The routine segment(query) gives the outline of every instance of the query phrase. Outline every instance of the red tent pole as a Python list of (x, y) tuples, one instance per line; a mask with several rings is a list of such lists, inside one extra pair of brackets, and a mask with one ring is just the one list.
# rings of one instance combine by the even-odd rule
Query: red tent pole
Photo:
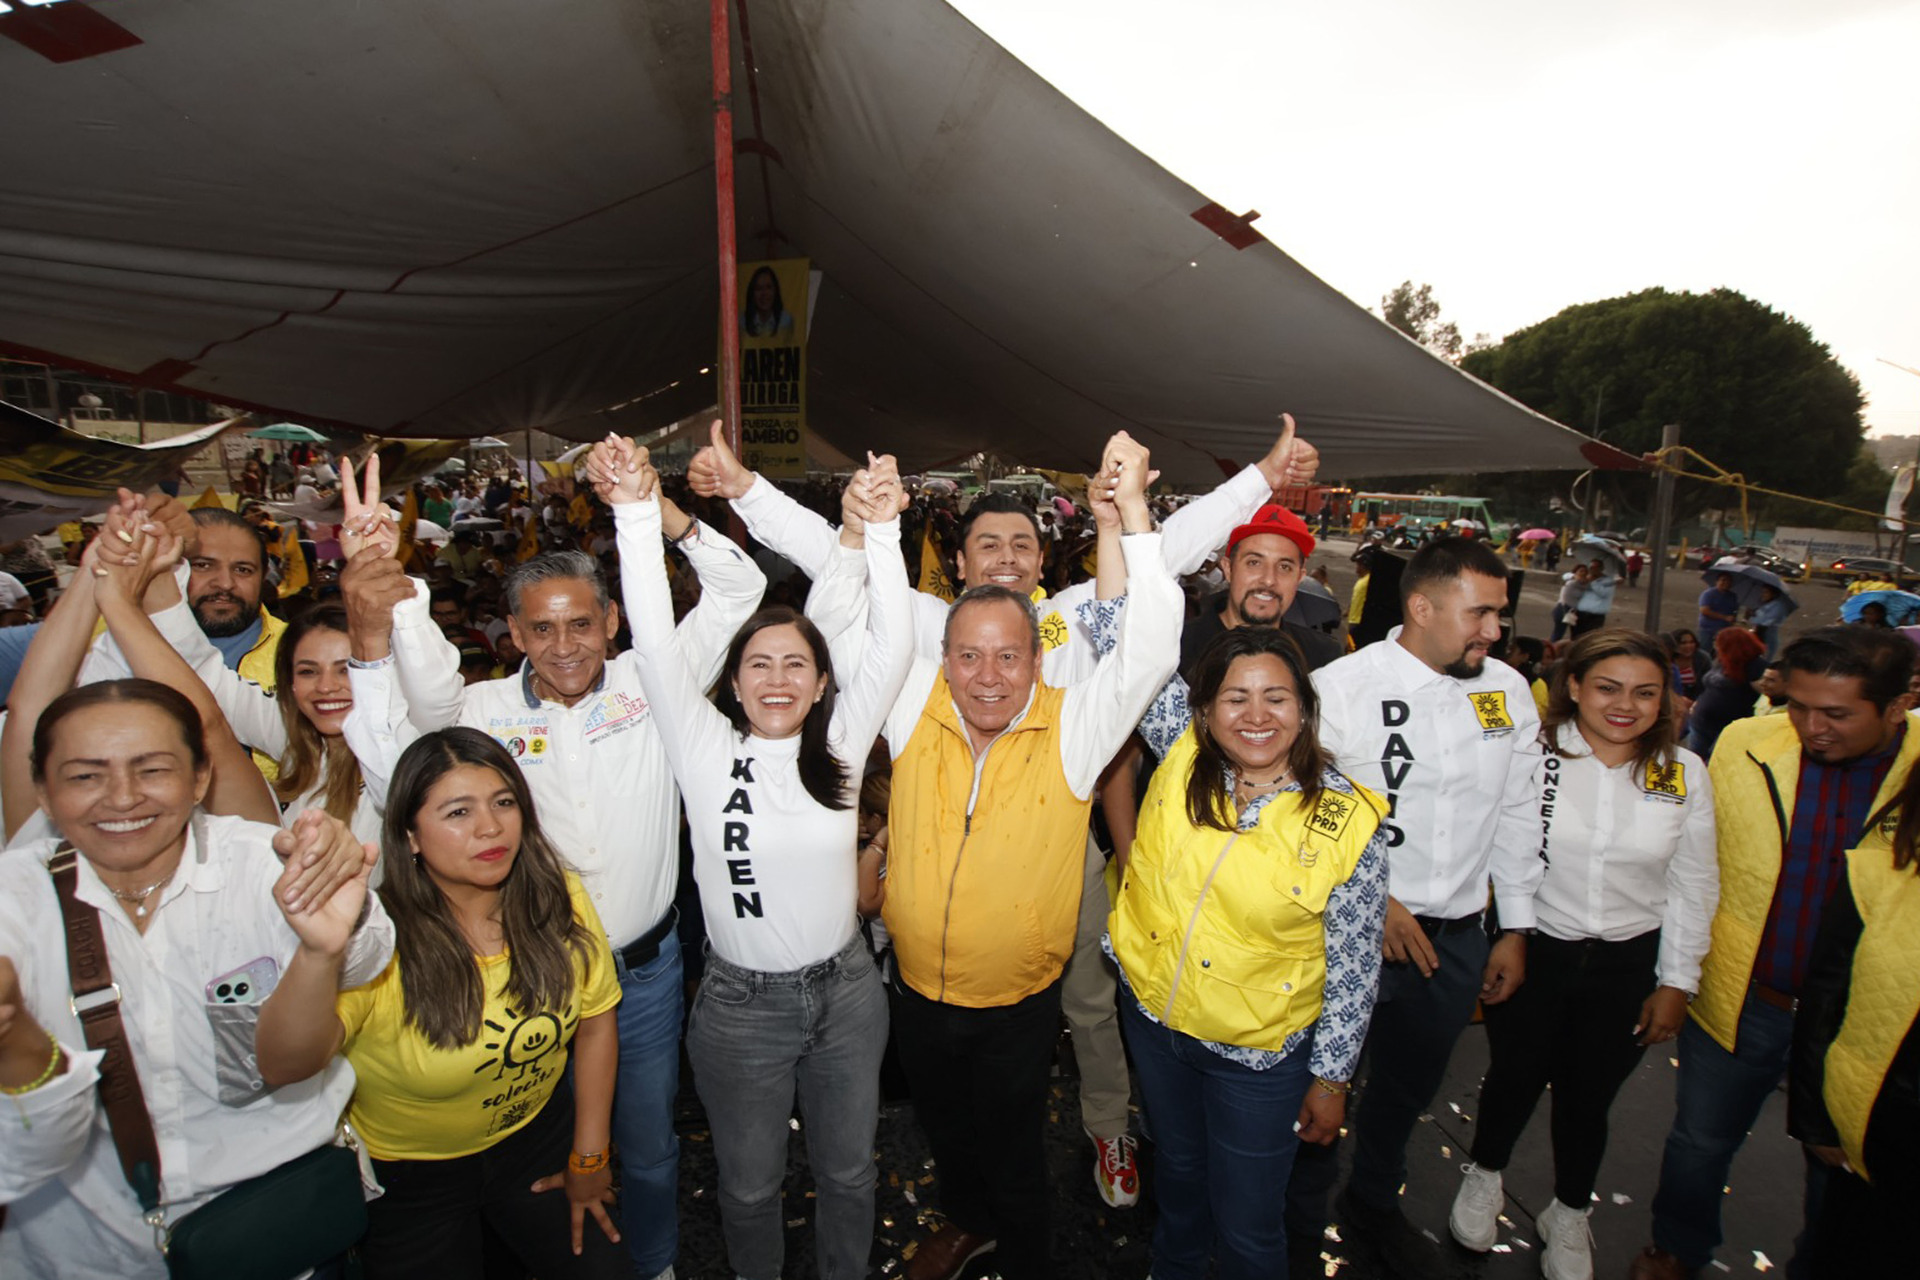
[(737, 456), (740, 450), (739, 311), (737, 305), (737, 260), (735, 200), (735, 153), (731, 91), (730, 0), (710, 0), (714, 131), (721, 336), (719, 406), (727, 437)]

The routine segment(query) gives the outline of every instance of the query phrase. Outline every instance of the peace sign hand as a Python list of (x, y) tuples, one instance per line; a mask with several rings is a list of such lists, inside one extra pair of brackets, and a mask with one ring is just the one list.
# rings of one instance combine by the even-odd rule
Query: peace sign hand
[(393, 510), (380, 501), (380, 462), (377, 449), (365, 460), (364, 487), (356, 480), (353, 460), (344, 456), (339, 459), (340, 487), (344, 516), (339, 538), (343, 554), (349, 560), (368, 547), (380, 547), (385, 555), (397, 555), (399, 542), (397, 518)]

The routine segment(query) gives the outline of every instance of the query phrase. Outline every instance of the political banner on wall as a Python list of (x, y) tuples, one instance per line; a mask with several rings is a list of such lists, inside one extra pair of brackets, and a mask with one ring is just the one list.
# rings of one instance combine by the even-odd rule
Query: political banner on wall
[(800, 258), (740, 263), (737, 271), (741, 345), (740, 390), (741, 414), (739, 455), (746, 466), (771, 478), (803, 478), (807, 468), (805, 406), (805, 356), (809, 314), (809, 260)]

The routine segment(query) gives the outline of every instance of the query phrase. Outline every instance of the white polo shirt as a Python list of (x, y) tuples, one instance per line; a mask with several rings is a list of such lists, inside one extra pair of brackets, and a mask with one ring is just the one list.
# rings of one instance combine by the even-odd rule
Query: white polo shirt
[(1385, 638), (1312, 673), (1321, 702), (1321, 739), (1343, 773), (1386, 797), (1392, 807), (1382, 828), (1388, 841), (1390, 895), (1416, 915), (1458, 920), (1485, 910), (1490, 877), (1502, 925), (1534, 927), (1534, 895), (1543, 870), (1539, 857), (1538, 800), (1533, 771), (1540, 758), (1538, 714), (1526, 679), (1505, 663), (1488, 658), (1478, 676), (1461, 681), (1433, 669), (1400, 644), (1398, 626)]

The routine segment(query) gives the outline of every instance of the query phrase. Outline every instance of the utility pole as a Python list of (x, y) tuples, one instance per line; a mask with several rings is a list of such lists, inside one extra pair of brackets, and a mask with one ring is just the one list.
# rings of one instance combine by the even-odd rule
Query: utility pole
[(1644, 627), (1647, 632), (1658, 634), (1661, 630), (1660, 618), (1675, 479), (1671, 459), (1680, 439), (1679, 424), (1666, 424), (1663, 428), (1660, 459), (1661, 467), (1657, 474), (1653, 521), (1650, 532), (1650, 555), (1648, 591)]

